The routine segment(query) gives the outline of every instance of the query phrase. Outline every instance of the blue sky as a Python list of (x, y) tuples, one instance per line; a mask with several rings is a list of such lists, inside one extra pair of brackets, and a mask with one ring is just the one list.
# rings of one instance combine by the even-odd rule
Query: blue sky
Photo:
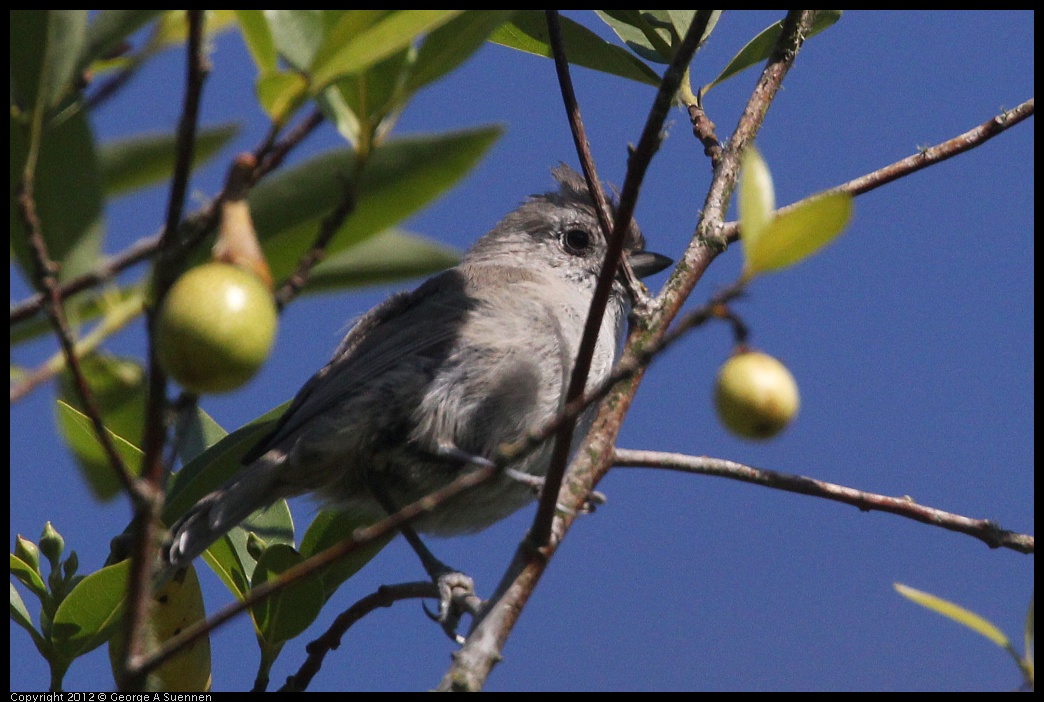
[[(736, 308), (752, 329), (752, 344), (786, 362), (800, 385), (803, 407), (793, 426), (772, 442), (751, 444), (726, 434), (713, 415), (711, 386), (732, 341), (724, 325), (697, 330), (654, 362), (623, 429), (618, 445), (715, 456), (901, 497), (1030, 533), (1034, 532), (1033, 118), (979, 148), (856, 199), (853, 224), (837, 243), (795, 268), (757, 280)], [(891, 588), (897, 581), (944, 596), (984, 615), (1021, 643), (1023, 618), (1033, 591), (1033, 557), (988, 548), (976, 540), (897, 517), (730, 481), (651, 470), (618, 469), (599, 485), (609, 503), (574, 526), (521, 617), (487, 689), (1009, 690), (1019, 685), (1018, 671), (1005, 654), (984, 639), (902, 599)], [(1033, 13), (995, 12), (847, 12), (839, 23), (806, 43), (756, 142), (772, 171), (780, 205), (868, 172), (960, 133), (1033, 96)], [(420, 93), (397, 125), (397, 134), (435, 132), (499, 122), (507, 131), (483, 162), (453, 191), (405, 223), (406, 227), (463, 250), (528, 194), (547, 190), (555, 163), (578, 165), (550, 61), (487, 45), (456, 73)], [(130, 514), (126, 501), (95, 505), (53, 431), (54, 389), (47, 386), (11, 408), (11, 532), (35, 538), (50, 518), (88, 571), (97, 568)], [(285, 400), (327, 360), (349, 322), (397, 288), (300, 298), (286, 311), (271, 361), (251, 384), (230, 395), (204, 400), (204, 408), (230, 431)], [(453, 647), (413, 602), (365, 618), (327, 660), (312, 689), (427, 689), (437, 685)], [(681, 110), (669, 117), (669, 135), (649, 170), (636, 215), (651, 249), (677, 258), (692, 235), (711, 172)], [(252, 94), (255, 69), (234, 33), (217, 39), (203, 101), (203, 124), (237, 120), (243, 127), (235, 144), (191, 181), (194, 207), (216, 193), (231, 155), (255, 146), (268, 128)], [(636, 143), (654, 94), (650, 87), (574, 68), (577, 93), (602, 178), (622, 183), (628, 143)], [(163, 54), (94, 117), (98, 140), (175, 127), (181, 99), (183, 53)], [(528, 508), (479, 535), (432, 541), (438, 556), (475, 577), (479, 594), (490, 594), (533, 515)], [(340, 611), (381, 584), (420, 579), (423, 571), (398, 539), (341, 589), (316, 626), (286, 647), (271, 676), (276, 685), (302, 663), (304, 643), (318, 635)], [(707, 83), (747, 40), (779, 16), (761, 12), (727, 12), (694, 65), (694, 83)], [(215, 690), (249, 689), (258, 655), (245, 619), (213, 634)], [(161, 227), (167, 192), (159, 188), (111, 204), (106, 249), (112, 253)], [(711, 91), (705, 106), (726, 139), (757, 77), (753, 70)], [(48, 675), (25, 633), (11, 626), (11, 689), (45, 689)], [(69, 690), (108, 690), (113, 685), (103, 649), (74, 664), (65, 680)], [(737, 277), (742, 261), (737, 247), (718, 258), (689, 301), (694, 306)], [(324, 124), (296, 157), (341, 146), (333, 127)], [(139, 324), (112, 341), (116, 353), (141, 354), (145, 339)], [(211, 573), (202, 574), (209, 609), (232, 598)], [(30, 367), (49, 355), (52, 347), (35, 343), (11, 358)], [(310, 521), (311, 502), (293, 503), (298, 523)], [(24, 298), (27, 289), (12, 276), (11, 300)], [(594, 15), (569, 14), (596, 28)]]

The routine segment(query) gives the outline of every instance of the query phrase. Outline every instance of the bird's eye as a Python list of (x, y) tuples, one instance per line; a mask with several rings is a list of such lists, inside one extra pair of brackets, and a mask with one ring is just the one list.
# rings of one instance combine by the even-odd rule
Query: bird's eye
[(581, 256), (586, 254), (591, 246), (591, 236), (586, 230), (580, 229), (570, 229), (563, 234), (562, 241), (567, 252), (574, 255)]

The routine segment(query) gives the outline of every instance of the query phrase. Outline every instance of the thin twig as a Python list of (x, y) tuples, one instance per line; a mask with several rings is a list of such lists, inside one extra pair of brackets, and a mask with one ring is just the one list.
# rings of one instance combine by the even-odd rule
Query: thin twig
[[(827, 192), (846, 192), (855, 196), (863, 194), (927, 167), (934, 165), (981, 145), (1011, 127), (1034, 115), (1034, 98), (1030, 98), (1013, 109), (1005, 111), (964, 133), (934, 146), (922, 149), (910, 156), (832, 188)], [(728, 222), (721, 228), (720, 235), (725, 237), (731, 242), (737, 240), (740, 234), (740, 222)], [(801, 205), (805, 199), (779, 209), (779, 213), (783, 214)]]
[[(92, 271), (70, 280), (61, 285), (60, 292), (63, 299), (88, 288), (95, 287), (110, 280), (123, 270), (149, 257), (156, 249), (160, 240), (159, 234), (139, 240), (119, 253), (107, 259)], [(45, 299), (43, 295), (38, 293), (10, 306), (10, 320), (12, 325), (31, 318), (40, 310)]]
[[(140, 296), (135, 295), (107, 307), (103, 320), (93, 329), (75, 343), (75, 352), (78, 358), (82, 358), (95, 351), (107, 337), (132, 322), (143, 310), (143, 302)], [(10, 402), (13, 403), (23, 398), (36, 387), (50, 379), (67, 367), (65, 351), (58, 351), (49, 359), (31, 371), (19, 382), (10, 386)]]
[(117, 451), (103, 420), (100, 408), (82, 370), (73, 337), (65, 317), (60, 288), (54, 273), (58, 267), (50, 257), (37, 214), (33, 192), (33, 175), (30, 171), (21, 181), (18, 198), (19, 210), (26, 227), (27, 237), (34, 263), (37, 287), (45, 293), (49, 302), (46, 308), (62, 349), (73, 380), (74, 387), (109, 463), (124, 489), (135, 503), (139, 497), (134, 478)]
[(627, 467), (662, 468), (697, 474), (724, 477), (785, 491), (819, 497), (855, 506), (864, 511), (880, 511), (895, 514), (923, 523), (972, 536), (982, 541), (991, 548), (1006, 548), (1026, 554), (1034, 554), (1034, 536), (1001, 529), (995, 522), (984, 519), (975, 519), (918, 504), (909, 497), (894, 497), (868, 492), (803, 476), (756, 468), (729, 460), (667, 452), (623, 449), (616, 448), (613, 460), (614, 466)]
[(722, 146), (717, 136), (715, 124), (707, 115), (702, 104), (702, 94), (697, 94), (695, 103), (687, 105), (687, 109), (692, 127), (694, 136), (704, 145), (704, 154), (710, 158), (712, 170), (716, 170), (720, 162), (722, 153)]
[[(158, 517), (162, 509), (165, 466), (163, 451), (167, 433), (165, 420), (167, 377), (158, 362), (158, 352), (155, 341), (155, 315), (147, 309), (149, 348), (149, 375), (144, 438), (143, 477), (152, 498), (136, 506), (133, 529), (134, 539), (129, 579), (127, 611), (125, 615), (126, 650), (124, 659), (119, 662), (117, 678), (122, 690), (141, 690), (147, 678), (132, 670), (131, 662), (143, 654), (147, 645), (147, 628), (151, 599), (151, 589), (158, 545)], [(163, 253), (170, 248), (180, 223), (192, 165), (203, 84), (209, 68), (204, 49), (205, 10), (187, 10), (188, 33), (186, 90), (177, 134), (176, 161), (168, 204), (165, 226), (159, 245), (160, 260), (154, 268), (153, 293), (158, 307), (177, 272), (171, 266), (163, 265)]]
[(295, 271), (290, 275), (277, 292), (275, 296), (277, 308), (281, 311), (306, 284), (313, 268), (325, 258), (326, 248), (356, 206), (356, 191), (362, 168), (360, 163), (355, 169), (350, 181), (344, 184), (341, 201), (322, 221), (315, 240), (309, 250), (301, 258)]
[(367, 615), (379, 608), (387, 608), (401, 600), (424, 598), (440, 598), (438, 588), (431, 580), (390, 585), (383, 585), (376, 591), (358, 601), (337, 617), (327, 631), (306, 646), (308, 656), (295, 674), (289, 677), (279, 692), (298, 692), (305, 691), (313, 678), (319, 671), (327, 653), (338, 648), (344, 635), (350, 627)]
[(613, 229), (612, 210), (598, 176), (573, 86), (567, 57), (562, 37), (558, 10), (544, 10), (558, 81), (574, 143), (595, 207), (596, 214), (604, 236), (609, 242)]

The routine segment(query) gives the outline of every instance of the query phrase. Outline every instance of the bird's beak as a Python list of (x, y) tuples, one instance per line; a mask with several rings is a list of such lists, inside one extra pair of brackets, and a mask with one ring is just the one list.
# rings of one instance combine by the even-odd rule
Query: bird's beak
[(631, 267), (635, 274), (639, 278), (643, 278), (661, 271), (665, 269), (673, 263), (673, 259), (657, 253), (645, 251), (638, 251), (628, 255), (628, 259)]

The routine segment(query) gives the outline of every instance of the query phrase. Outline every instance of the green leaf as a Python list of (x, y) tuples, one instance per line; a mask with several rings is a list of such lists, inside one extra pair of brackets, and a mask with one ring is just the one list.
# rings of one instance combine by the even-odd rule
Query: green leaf
[[(307, 530), (301, 542), (301, 555), (305, 558), (313, 556), (333, 546), (347, 538), (358, 528), (369, 526), (373, 521), (348, 512), (335, 510), (324, 510), (319, 513)], [(375, 557), (397, 533), (392, 533), (360, 547), (343, 558), (319, 570), (324, 592), (324, 599), (329, 599), (340, 585)]]
[(78, 63), (80, 70), (86, 68), (96, 61), (102, 59), (133, 33), (163, 13), (165, 10), (101, 10), (96, 12), (87, 29), (86, 41)]
[(428, 34), (420, 45), (412, 68), (406, 81), (405, 90), (411, 93), (449, 73), (471, 56), (483, 44), (493, 31), (512, 17), (517, 11), (469, 10)]
[(319, 10), (265, 10), (264, 16), (267, 21), (277, 52), (295, 69), (302, 72), (307, 71), (323, 38), (324, 27), (323, 12)]
[[(765, 29), (743, 47), (714, 80), (701, 89), (704, 94), (712, 88), (748, 68), (768, 59), (782, 29), (782, 20)], [(839, 10), (820, 10), (815, 17), (807, 39), (821, 32), (838, 21), (843, 13)]]
[(21, 597), (13, 583), (10, 583), (10, 616), (13, 621), (27, 631), (33, 639), (38, 648), (43, 643), (42, 638), (36, 630), (31, 617)]
[(895, 582), (894, 587), (899, 594), (924, 607), (940, 614), (982, 635), (1000, 647), (1011, 651), (1011, 645), (1008, 639), (1000, 629), (984, 618), (949, 601), (928, 593)]
[(179, 413), (175, 434), (178, 454), (183, 463), (188, 463), (227, 435), (226, 431), (208, 414), (198, 404), (194, 404), (188, 411)]
[(317, 100), (326, 115), (337, 127), (339, 132), (357, 149), (361, 147), (367, 150), (395, 119), (385, 122), (400, 111), (408, 98), (402, 88), (407, 67), (414, 52), (411, 47), (394, 53), (366, 69), (341, 78), (319, 95)]
[(344, 76), (358, 72), (410, 45), (421, 34), (437, 28), (462, 12), (461, 10), (401, 10), (393, 12), (363, 31), (358, 33), (352, 13), (348, 13), (326, 33), (322, 44), (315, 54), (311, 68), (313, 95), (317, 93), (331, 83)]
[(271, 71), (259, 75), (256, 85), (256, 90), (260, 106), (275, 124), (284, 124), (304, 102), (307, 96), (307, 81), (301, 74), (287, 71)]
[(82, 655), (104, 643), (113, 633), (121, 620), (130, 561), (122, 561), (87, 576), (78, 583), (58, 607), (52, 623), (51, 638), (57, 652), (71, 658)]
[(453, 266), (459, 261), (459, 255), (455, 250), (424, 237), (390, 228), (356, 245), (326, 258), (313, 269), (304, 292), (309, 293), (388, 283), (429, 275)]
[(174, 474), (168, 484), (162, 520), (166, 525), (171, 525), (203, 497), (229, 480), (242, 467), (241, 458), (268, 433), (289, 404), (288, 401), (224, 437), (195, 458)]
[[(387, 141), (375, 150), (368, 161), (355, 194), (357, 206), (328, 246), (327, 253), (331, 256), (396, 224), (423, 207), (454, 184), (473, 167), (502, 132), (497, 126), (465, 131)], [(267, 178), (252, 190), (250, 197), (252, 216), (274, 278), (283, 279), (295, 270), (301, 254), (308, 250), (315, 238), (319, 221), (342, 200), (344, 179), (353, 169), (351, 151), (341, 150), (319, 156)]]
[(245, 43), (260, 73), (275, 71), (278, 66), (278, 54), (272, 32), (262, 10), (235, 10), (236, 17)]
[[(168, 10), (161, 17), (150, 40), (151, 44), (158, 49), (171, 47), (183, 44), (187, 41), (188, 25), (185, 10)], [(208, 38), (231, 28), (237, 21), (233, 10), (207, 10), (204, 25), (205, 33)]]
[(749, 259), (749, 248), (754, 246), (772, 220), (775, 210), (775, 197), (773, 181), (769, 169), (757, 149), (752, 146), (745, 151), (741, 161), (738, 207), (743, 245)]
[[(93, 136), (84, 112), (78, 109), (62, 119), (47, 124), (42, 132), (35, 172), (34, 200), (43, 236), (51, 258), (61, 263), (59, 279), (67, 280), (86, 272), (95, 266), (101, 251), (102, 227), (102, 189)], [(26, 228), (17, 203), (17, 188), (11, 188), (10, 205), (11, 248), (27, 281), (33, 280), (33, 266), (26, 237)], [(30, 133), (28, 126), (20, 120), (10, 119), (10, 152), (11, 183), (19, 182), (29, 154)]]
[(831, 242), (845, 229), (852, 215), (852, 196), (844, 192), (828, 192), (808, 199), (780, 211), (757, 240), (749, 243), (744, 239), (747, 273), (754, 274), (780, 269), (800, 262)]
[[(223, 436), (191, 460), (173, 476), (168, 484), (167, 499), (162, 519), (168, 525), (172, 524), (199, 500), (222, 485), (243, 469), (242, 458), (255, 444), (271, 431), (273, 425), (289, 404), (287, 402), (232, 433)], [(271, 543), (293, 543), (293, 522), (285, 500), (279, 500), (267, 509), (256, 512), (216, 541), (204, 552), (202, 557), (233, 593), (240, 597), (247, 591), (255, 563), (246, 550), (248, 529), (254, 531)], [(222, 431), (210, 418), (202, 414), (200, 421), (211, 438)]]
[[(306, 629), (317, 617), (325, 600), (321, 581), (317, 575), (312, 574), (281, 590), (254, 606), (251, 610), (259, 635), (269, 644), (277, 644), (295, 637)], [(274, 544), (266, 550), (257, 564), (252, 583), (254, 588), (304, 561), (303, 557), (287, 544)]]
[(651, 11), (629, 10), (595, 10), (596, 14), (605, 22), (630, 49), (646, 60), (668, 65), (673, 58), (671, 23), (658, 17)]
[[(144, 627), (145, 650), (156, 650), (187, 628), (205, 619), (205, 609), (201, 590), (195, 568), (189, 567), (180, 571), (163, 585), (154, 596), (150, 616)], [(194, 640), (158, 668), (149, 673), (142, 687), (145, 692), (188, 692), (209, 691), (211, 683), (211, 656), (209, 634)], [(124, 637), (119, 630), (110, 640), (109, 659), (115, 676), (125, 655)]]
[[(105, 426), (113, 433), (134, 446), (141, 446), (143, 438), (143, 420), (146, 402), (146, 379), (144, 369), (137, 359), (118, 357), (102, 353), (95, 353), (80, 359), (81, 369), (99, 409)], [(59, 398), (82, 414), (85, 411), (70, 373), (66, 370), (59, 378)], [(104, 470), (109, 466), (106, 462), (99, 470)]]
[[(654, 86), (660, 85), (660, 78), (655, 71), (627, 50), (607, 42), (585, 27), (562, 16), (560, 22), (567, 56), (570, 63)], [(550, 59), (552, 55), (544, 14), (541, 10), (521, 10), (516, 13), (511, 22), (504, 24), (492, 33), (489, 40), (494, 43)]]
[[(110, 499), (119, 493), (121, 486), (94, 432), (93, 424), (89, 418), (63, 401), (57, 400), (57, 410), (59, 431), (67, 445), (77, 458), (85, 478), (95, 497), (101, 500)], [(123, 438), (109, 431), (108, 435), (113, 442), (116, 451), (132, 475), (140, 475), (143, 456), (141, 450)]]
[[(98, 151), (99, 165), (106, 195), (112, 197), (169, 179), (173, 171), (176, 154), (176, 136), (172, 133), (155, 133), (138, 135), (102, 144)], [(193, 163), (198, 166), (204, 163), (236, 136), (239, 130), (239, 125), (230, 123), (202, 129), (198, 133), (193, 156)]]
[(32, 593), (43, 601), (48, 595), (46, 586), (40, 574), (32, 566), (13, 554), (10, 554), (10, 573), (27, 587)]
[(204, 554), (205, 559), (234, 594), (241, 595), (252, 578), (255, 568), (255, 560), (248, 551), (247, 544), (251, 532), (255, 533), (270, 545), (278, 543), (292, 547), (294, 543), (294, 526), (292, 516), (285, 500), (279, 500), (268, 507), (257, 511), (212, 544)]
[(10, 12), (12, 102), (26, 112), (36, 108), (46, 112), (63, 101), (73, 86), (79, 54), (86, 35), (87, 10), (20, 10)]

